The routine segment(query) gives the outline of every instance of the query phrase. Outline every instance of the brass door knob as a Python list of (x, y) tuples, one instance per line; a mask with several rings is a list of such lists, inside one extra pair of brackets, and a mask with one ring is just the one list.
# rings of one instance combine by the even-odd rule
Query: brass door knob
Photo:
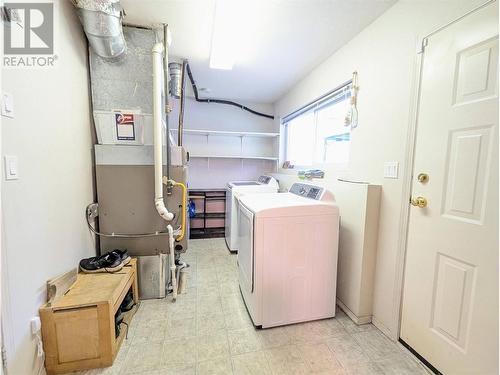
[(412, 198), (410, 202), (413, 206), (416, 206), (420, 208), (424, 208), (427, 206), (427, 202), (428, 203), (426, 198), (419, 196), (415, 198)]
[(420, 173), (419, 175), (418, 173), (417, 180), (421, 183), (427, 183), (429, 180), (429, 175), (425, 173)]

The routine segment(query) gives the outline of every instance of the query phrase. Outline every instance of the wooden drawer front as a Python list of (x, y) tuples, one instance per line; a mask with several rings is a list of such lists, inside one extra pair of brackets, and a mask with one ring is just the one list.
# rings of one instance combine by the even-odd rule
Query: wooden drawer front
[(225, 200), (207, 200), (206, 205), (206, 212), (209, 213), (224, 213), (225, 211)]
[(225, 221), (226, 220), (222, 219), (211, 218), (206, 220), (206, 228), (223, 228), (225, 225)]
[(198, 219), (192, 218), (190, 222), (190, 227), (195, 229), (198, 228), (203, 228), (204, 226), (204, 219)]
[(56, 342), (58, 354), (58, 363), (62, 364), (70, 362), (94, 359), (99, 358), (100, 354), (99, 328), (98, 311), (97, 306), (84, 308), (76, 310), (62, 310), (54, 312), (54, 326), (56, 333)]

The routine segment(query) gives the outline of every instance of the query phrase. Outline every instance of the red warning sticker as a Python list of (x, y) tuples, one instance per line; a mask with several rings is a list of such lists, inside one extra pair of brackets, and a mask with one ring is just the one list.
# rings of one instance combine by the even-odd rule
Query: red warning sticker
[(136, 137), (135, 136), (135, 123), (134, 114), (117, 112), (115, 115), (115, 120), (117, 135), (117, 140), (122, 140), (135, 141)]

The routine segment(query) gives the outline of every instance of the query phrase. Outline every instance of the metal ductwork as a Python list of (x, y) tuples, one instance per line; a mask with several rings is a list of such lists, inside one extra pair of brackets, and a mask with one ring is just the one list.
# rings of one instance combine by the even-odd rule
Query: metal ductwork
[(106, 59), (115, 59), (123, 55), (126, 49), (126, 45), (122, 29), (122, 17), (124, 13), (119, 0), (73, 0), (73, 4), (77, 7), (79, 17), (90, 45), (96, 54)]
[(181, 97), (182, 89), (182, 72), (183, 64), (175, 62), (171, 62), (168, 66), (169, 68), (171, 81), (170, 82), (170, 93), (173, 97), (178, 99)]

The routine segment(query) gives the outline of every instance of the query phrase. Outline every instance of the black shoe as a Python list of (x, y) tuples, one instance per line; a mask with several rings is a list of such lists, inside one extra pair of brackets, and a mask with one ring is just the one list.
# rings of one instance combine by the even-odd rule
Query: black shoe
[(119, 324), (115, 324), (115, 339), (119, 337), (120, 333), (120, 326)]
[(132, 296), (131, 292), (128, 292), (123, 301), (120, 307), (120, 310), (124, 312), (130, 311), (133, 307), (134, 307), (135, 303)]
[(121, 259), (122, 263), (124, 266), (128, 264), (131, 260), (131, 257), (128, 255), (127, 250), (126, 250), (115, 249), (111, 252), (117, 254)]
[(124, 316), (123, 311), (122, 313), (121, 309), (118, 309), (117, 313), (115, 315), (115, 325), (119, 325), (118, 326), (123, 322)]
[(101, 256), (84, 259), (81, 260), (79, 265), (82, 272), (87, 273), (115, 272), (119, 271), (123, 268), (123, 264), (120, 256), (112, 252), (111, 253), (107, 253)]

